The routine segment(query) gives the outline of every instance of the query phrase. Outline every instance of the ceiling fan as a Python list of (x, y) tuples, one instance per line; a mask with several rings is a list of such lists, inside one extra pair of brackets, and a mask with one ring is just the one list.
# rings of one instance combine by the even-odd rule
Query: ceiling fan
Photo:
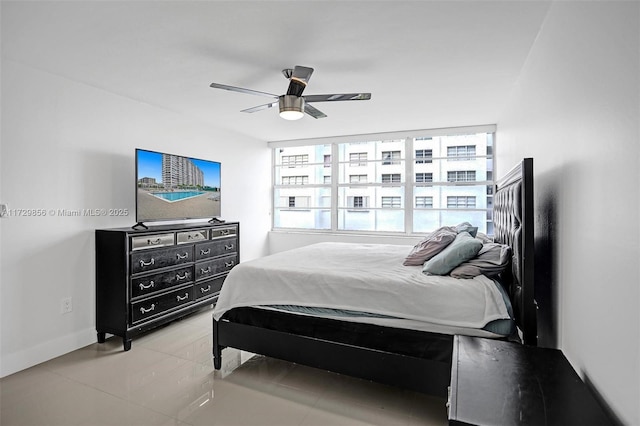
[(302, 118), (305, 113), (317, 119), (327, 117), (326, 114), (309, 104), (316, 102), (346, 101), (355, 100), (368, 100), (372, 97), (370, 93), (326, 94), (302, 96), (302, 94), (305, 89), (314, 70), (313, 68), (296, 65), (293, 69), (285, 69), (281, 72), (290, 82), (286, 94), (282, 95), (278, 95), (249, 89), (214, 83), (209, 87), (273, 98), (272, 102), (243, 110), (240, 112), (252, 113), (273, 107), (279, 104), (280, 116), (288, 120), (296, 120)]

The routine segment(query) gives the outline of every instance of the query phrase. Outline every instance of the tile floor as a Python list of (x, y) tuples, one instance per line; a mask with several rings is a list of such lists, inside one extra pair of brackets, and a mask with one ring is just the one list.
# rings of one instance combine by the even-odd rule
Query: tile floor
[(131, 351), (123, 352), (120, 338), (110, 338), (103, 344), (93, 344), (0, 380), (0, 422), (2, 426), (25, 425), (183, 425), (433, 425), (447, 424), (445, 400), (269, 358), (229, 349), (223, 351), (223, 367), (221, 371), (214, 371), (211, 356), (211, 310), (205, 310), (134, 339)]

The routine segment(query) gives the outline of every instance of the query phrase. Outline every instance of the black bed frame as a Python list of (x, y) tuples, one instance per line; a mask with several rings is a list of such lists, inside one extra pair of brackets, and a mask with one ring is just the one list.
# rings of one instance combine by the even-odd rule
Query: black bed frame
[[(222, 348), (230, 347), (313, 367), (439, 396), (446, 397), (451, 371), (451, 354), (432, 358), (389, 350), (366, 344), (355, 344), (343, 339), (310, 337), (293, 332), (230, 321), (226, 314), (219, 321), (213, 320), (213, 347), (214, 369), (221, 369)], [(498, 182), (494, 202), (494, 223), (495, 241), (511, 245), (513, 252), (512, 266), (500, 277), (511, 299), (521, 340), (526, 345), (537, 345), (536, 311), (534, 297), (533, 252), (534, 245), (533, 222), (533, 159), (525, 158)], [(452, 347), (453, 336), (419, 332), (416, 338), (427, 340), (436, 338)]]

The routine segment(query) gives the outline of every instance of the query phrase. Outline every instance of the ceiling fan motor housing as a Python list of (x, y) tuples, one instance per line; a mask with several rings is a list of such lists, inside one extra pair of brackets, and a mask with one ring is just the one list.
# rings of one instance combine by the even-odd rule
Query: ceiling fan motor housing
[(304, 113), (304, 107), (305, 105), (304, 98), (293, 95), (280, 95), (279, 98), (279, 106), (280, 114), (283, 118), (288, 119), (297, 119), (302, 117)]

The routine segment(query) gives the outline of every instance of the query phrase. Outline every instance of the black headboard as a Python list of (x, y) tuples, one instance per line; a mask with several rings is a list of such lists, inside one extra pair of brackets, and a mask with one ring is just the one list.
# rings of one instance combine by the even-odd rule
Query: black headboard
[(524, 344), (537, 346), (537, 330), (536, 307), (534, 296), (534, 278), (533, 179), (533, 158), (525, 158), (497, 182), (497, 189), (494, 199), (494, 241), (511, 246), (513, 252), (511, 267), (501, 276), (501, 280), (505, 286), (511, 298), (517, 325), (521, 333)]

